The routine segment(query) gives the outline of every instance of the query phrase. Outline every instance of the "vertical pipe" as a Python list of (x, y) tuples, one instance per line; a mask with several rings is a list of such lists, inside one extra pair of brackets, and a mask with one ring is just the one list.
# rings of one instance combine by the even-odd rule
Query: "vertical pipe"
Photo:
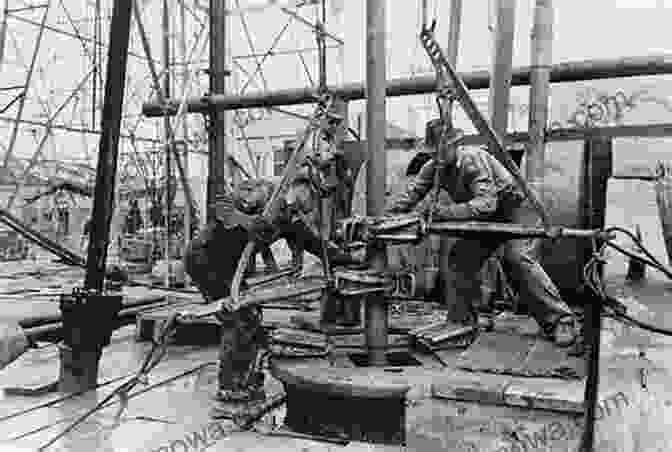
[(529, 182), (543, 183), (544, 173), (545, 143), (545, 131), (548, 119), (548, 115), (550, 87), (550, 76), (552, 60), (553, 26), (554, 16), (552, 0), (536, 0), (534, 12), (534, 23), (531, 35), (531, 56), (529, 116), (529, 134), (530, 138), (526, 161), (526, 177)]
[[(187, 33), (186, 22), (186, 7), (185, 2), (180, 2), (180, 26), (181, 34), (179, 42), (180, 46), (180, 52), (183, 62), (183, 83), (186, 87), (189, 72), (188, 67), (188, 60), (186, 38)], [(186, 186), (184, 189), (185, 193), (184, 198), (184, 245), (185, 249), (191, 238), (191, 206), (189, 205)], [(183, 166), (186, 181), (190, 184), (189, 167), (189, 146), (188, 127), (186, 117), (182, 124), (183, 128), (182, 132), (184, 144), (184, 161)]]
[(5, 52), (7, 31), (8, 7), (8, 0), (4, 0), (2, 8), (2, 20), (0, 23), (0, 71), (3, 65)]
[(515, 23), (516, 0), (495, 0), (496, 8), (496, 18), (492, 70), (489, 102), (491, 123), (494, 130), (502, 137), (506, 132), (508, 125), (511, 81), (512, 77), (512, 66)]
[(462, 8), (463, 0), (451, 0), (448, 44), (446, 51), (446, 55), (449, 62), (456, 68), (459, 51), (459, 41), (461, 26)]
[(602, 317), (601, 313), (602, 309), (602, 299), (598, 296), (592, 296), (589, 299), (587, 322), (589, 327), (585, 328), (586, 340), (588, 348), (586, 355), (587, 373), (587, 378), (584, 396), (584, 401), (585, 423), (583, 435), (581, 439), (580, 452), (593, 452), (594, 448), (595, 419), (597, 408), (599, 392), (599, 363)]
[(422, 29), (426, 28), (428, 20), (428, 1), (426, 0), (421, 0), (421, 7), (422, 25)]
[(110, 226), (112, 217), (115, 188), (119, 139), (125, 86), (132, 5), (133, 0), (116, 0), (113, 7), (105, 84), (105, 93), (101, 124), (102, 128), (100, 137), (90, 239), (88, 251), (85, 287), (90, 290), (101, 291), (103, 287)]
[[(226, 167), (227, 163), (226, 136), (226, 122), (225, 111), (211, 112), (209, 116), (210, 121), (209, 128), (208, 180), (207, 199), (208, 220), (214, 218), (214, 206), (216, 195), (226, 193)], [(227, 0), (210, 0), (210, 90), (212, 94), (225, 94), (226, 88), (226, 22)]]
[[(366, 53), (367, 135), (368, 154), (367, 183), (367, 216), (381, 216), (384, 212), (386, 185), (387, 181), (386, 170), (385, 140), (386, 136), (386, 33), (386, 0), (366, 0)], [(388, 321), (387, 307), (384, 297), (376, 295), (368, 297), (365, 308), (366, 318), (366, 338), (370, 366), (381, 366), (387, 363), (386, 357)], [(387, 262), (386, 250), (384, 246), (374, 245), (368, 249), (368, 258), (374, 270), (381, 271), (385, 270)]]
[(99, 68), (98, 67), (101, 62), (99, 57), (100, 53), (98, 45), (101, 39), (100, 33), (101, 9), (100, 0), (96, 0), (94, 7), (94, 33), (93, 56), (93, 66), (94, 74), (92, 84), (92, 127), (95, 131), (96, 125), (97, 93), (98, 89)]
[[(174, 144), (171, 140), (170, 120), (166, 116), (164, 131), (165, 155), (165, 174), (166, 178), (165, 187), (166, 212), (165, 219), (166, 236), (165, 241), (165, 251), (166, 267), (165, 282), (166, 288), (170, 286), (171, 269), (170, 260), (171, 229), (170, 224), (172, 197), (172, 190), (171, 149)], [(171, 84), (170, 43), (170, 30), (169, 7), (168, 0), (163, 0), (162, 5), (163, 59), (164, 67), (164, 87), (163, 85), (164, 98), (169, 99), (171, 95)]]

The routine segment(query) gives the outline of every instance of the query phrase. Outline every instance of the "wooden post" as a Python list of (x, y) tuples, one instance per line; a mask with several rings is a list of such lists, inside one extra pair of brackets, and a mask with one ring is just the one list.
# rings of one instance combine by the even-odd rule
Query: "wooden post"
[[(224, 111), (211, 111), (209, 117), (209, 143), (208, 166), (207, 211), (208, 221), (215, 216), (214, 205), (217, 196), (226, 193), (227, 162), (226, 135), (226, 117)], [(210, 0), (210, 88), (211, 94), (226, 94), (226, 76), (228, 72), (226, 65), (226, 50), (227, 0)]]

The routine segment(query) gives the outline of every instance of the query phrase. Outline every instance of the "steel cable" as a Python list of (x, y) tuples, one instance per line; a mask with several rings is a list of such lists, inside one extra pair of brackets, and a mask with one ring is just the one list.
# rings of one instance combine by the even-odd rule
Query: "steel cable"
[[(593, 254), (593, 256), (584, 268), (584, 277), (586, 286), (590, 289), (605, 302), (609, 305), (614, 306), (620, 305), (619, 301), (613, 297), (609, 296), (606, 292), (603, 281), (600, 275), (599, 264), (606, 262), (603, 256), (604, 251), (607, 246), (612, 248), (632, 259), (654, 268), (665, 274), (668, 278), (672, 279), (672, 271), (659, 261), (643, 244), (640, 239), (631, 232), (623, 228), (617, 227), (613, 227), (606, 230), (607, 234), (615, 232), (620, 232), (626, 234), (646, 257), (639, 256), (614, 243), (613, 240), (605, 240), (599, 250)], [(613, 312), (606, 313), (607, 316), (625, 323), (653, 333), (669, 336), (672, 336), (672, 329), (658, 326), (636, 319), (624, 312), (620, 312), (614, 308)]]

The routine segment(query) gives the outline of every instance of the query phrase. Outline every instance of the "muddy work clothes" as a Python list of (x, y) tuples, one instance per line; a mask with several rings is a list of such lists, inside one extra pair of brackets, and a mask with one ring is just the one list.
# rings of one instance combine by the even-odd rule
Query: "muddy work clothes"
[[(474, 306), (481, 297), (481, 269), (488, 258), (502, 246), (502, 263), (512, 285), (519, 293), (520, 301), (527, 304), (530, 311), (542, 328), (548, 328), (563, 314), (573, 314), (562, 298), (556, 286), (535, 258), (536, 240), (512, 240), (504, 241), (488, 238), (480, 240), (460, 240), (453, 247), (450, 253), (442, 258), (446, 263), (442, 267), (450, 274), (444, 275), (448, 292), (457, 307)], [(527, 204), (512, 177), (505, 167), (485, 150), (477, 149), (458, 149), (455, 164), (445, 168), (439, 176), (440, 188), (447, 191), (454, 204), (439, 207), (439, 212), (444, 211), (449, 220), (474, 220), (507, 222), (537, 226), (540, 220)], [(388, 213), (405, 213), (426, 196), (434, 185), (435, 161), (430, 161), (424, 165), (417, 177), (409, 183), (405, 192), (399, 195), (388, 209)], [(470, 312), (466, 311), (463, 318), (453, 320), (466, 320)]]
[[(190, 243), (185, 254), (185, 269), (208, 302), (213, 301), (229, 296), (231, 284), (241, 255), (250, 237), (250, 232), (242, 225), (249, 222), (244, 219), (238, 225), (229, 218), (213, 221)], [(235, 313), (221, 312), (218, 317), (222, 324), (222, 341), (220, 351), (220, 389), (234, 391), (244, 391), (249, 371), (253, 365), (259, 350), (263, 347), (264, 339), (258, 307), (240, 309)], [(293, 219), (289, 214), (281, 214), (273, 220), (270, 242), (283, 238), (289, 243), (318, 257), (322, 257), (322, 241), (302, 220)], [(329, 257), (337, 262), (341, 262), (348, 257), (333, 246), (327, 247)]]

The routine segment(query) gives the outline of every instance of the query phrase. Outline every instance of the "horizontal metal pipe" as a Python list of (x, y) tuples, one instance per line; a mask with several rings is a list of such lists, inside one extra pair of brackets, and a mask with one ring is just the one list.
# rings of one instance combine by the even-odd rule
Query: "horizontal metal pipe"
[[(62, 321), (51, 322), (29, 328), (24, 329), (25, 336), (34, 341), (45, 340), (56, 340), (60, 338), (60, 334), (63, 327)], [(135, 322), (137, 314), (150, 309), (168, 306), (171, 303), (161, 302), (156, 302), (156, 303), (128, 308), (122, 309), (119, 313), (119, 321), (116, 328), (120, 328)]]
[[(57, 323), (62, 321), (62, 316), (59, 312), (59, 314), (46, 315), (42, 316), (29, 317), (19, 320), (19, 324), (22, 328), (27, 329), (45, 325)], [(165, 303), (166, 296), (158, 295), (152, 297), (136, 300), (126, 302), (122, 308), (122, 313), (129, 309), (136, 308), (144, 308), (151, 307), (160, 303)]]
[(468, 235), (481, 236), (486, 234), (503, 235), (508, 239), (525, 238), (545, 238), (550, 239), (563, 237), (578, 238), (594, 238), (604, 235), (604, 231), (596, 230), (579, 229), (559, 227), (553, 227), (549, 229), (544, 228), (502, 223), (470, 222), (443, 222), (427, 225), (426, 232), (431, 233), (445, 235), (464, 236)]
[[(588, 60), (555, 64), (551, 68), (550, 81), (554, 83), (641, 76), (672, 74), (672, 55), (660, 55), (658, 56), (628, 57), (608, 60)], [(208, 97), (192, 98), (187, 101), (188, 113), (206, 113), (211, 109), (226, 110), (314, 103), (317, 95), (317, 88), (302, 88), (244, 95), (215, 95)], [(436, 79), (434, 75), (409, 78), (400, 78), (389, 80), (387, 84), (386, 95), (390, 97), (428, 94), (436, 91)], [(365, 84), (360, 82), (329, 88), (331, 93), (346, 100), (359, 100), (365, 98)], [(469, 90), (490, 88), (490, 76), (489, 71), (476, 71), (460, 74)], [(530, 85), (530, 66), (513, 69), (512, 78), (512, 86)], [(150, 117), (164, 116), (164, 106), (157, 102), (148, 102), (143, 105), (143, 114)], [(168, 101), (166, 109), (170, 115), (175, 115), (180, 101), (174, 99)]]

